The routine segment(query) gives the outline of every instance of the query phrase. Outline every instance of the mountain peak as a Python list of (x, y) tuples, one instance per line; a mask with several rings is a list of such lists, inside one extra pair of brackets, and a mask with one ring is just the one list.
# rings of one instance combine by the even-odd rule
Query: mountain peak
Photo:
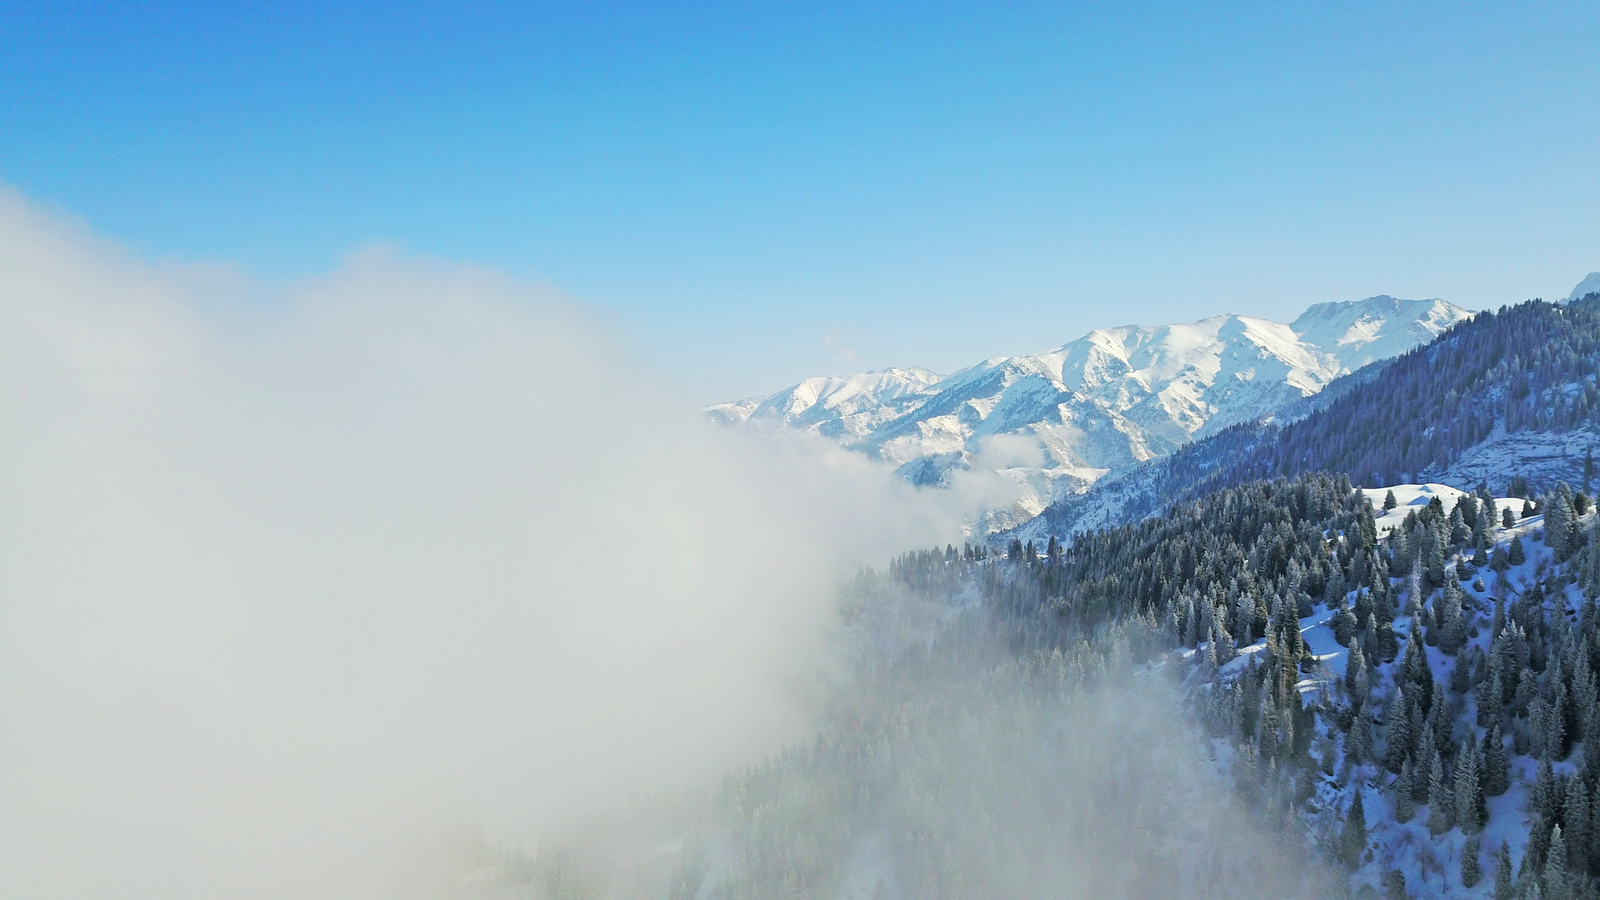
[(1567, 299), (1569, 301), (1576, 300), (1593, 293), (1600, 292), (1600, 272), (1592, 272), (1577, 285)]
[(1437, 298), (1421, 300), (1403, 299), (1384, 294), (1360, 300), (1318, 303), (1310, 307), (1290, 325), (1300, 341), (1336, 358), (1344, 371), (1353, 371), (1379, 359), (1395, 356), (1431, 339), (1451, 326), (1472, 316), (1472, 312)]

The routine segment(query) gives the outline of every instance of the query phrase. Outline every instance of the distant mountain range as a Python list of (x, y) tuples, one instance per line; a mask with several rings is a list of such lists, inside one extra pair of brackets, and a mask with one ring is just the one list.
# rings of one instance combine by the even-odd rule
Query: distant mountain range
[(777, 393), (707, 407), (713, 420), (781, 431), (812, 432), (896, 465), (907, 479), (922, 485), (946, 484), (957, 470), (994, 469), (1022, 487), (1022, 499), (1010, 518), (1015, 522), (1037, 513), (1055, 499), (1083, 491), (1102, 476), (1157, 457), (1236, 424), (1261, 419), (1320, 391), (1336, 378), (1429, 341), (1473, 313), (1441, 300), (1407, 300), (1378, 296), (1359, 301), (1316, 304), (1289, 324), (1238, 315), (1221, 315), (1186, 324), (1099, 329), (1051, 351), (1034, 355), (993, 358), (945, 377), (918, 367), (809, 379)]

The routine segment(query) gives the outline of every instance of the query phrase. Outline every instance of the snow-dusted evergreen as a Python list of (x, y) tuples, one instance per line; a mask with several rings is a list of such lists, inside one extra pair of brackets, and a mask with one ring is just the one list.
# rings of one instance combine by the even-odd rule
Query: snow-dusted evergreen
[(899, 369), (834, 378), (812, 378), (780, 393), (709, 407), (711, 417), (727, 424), (747, 422), (774, 429), (811, 431), (904, 467), (903, 473), (919, 484), (941, 484), (952, 471), (980, 465), (999, 470), (1032, 491), (1034, 503), (1081, 490), (1107, 472), (1170, 453), (1184, 444), (1237, 423), (1256, 420), (1319, 391), (1340, 376), (1424, 343), (1471, 314), (1442, 300), (1402, 300), (1380, 295), (1363, 301), (1316, 304), (1289, 325), (1238, 315), (1221, 315), (1188, 324), (1103, 328), (1047, 353), (1018, 357), (996, 357), (943, 378), (921, 369)]

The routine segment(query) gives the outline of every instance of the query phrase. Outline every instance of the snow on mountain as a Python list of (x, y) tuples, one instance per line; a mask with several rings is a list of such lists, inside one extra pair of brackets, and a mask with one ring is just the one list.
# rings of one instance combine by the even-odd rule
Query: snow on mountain
[(874, 428), (899, 414), (898, 402), (937, 383), (942, 377), (928, 370), (914, 367), (834, 377), (812, 377), (778, 394), (712, 405), (706, 409), (714, 421), (724, 424), (751, 422), (773, 425), (786, 430), (810, 430), (848, 444), (870, 434)]
[(1430, 340), (1455, 323), (1469, 317), (1472, 313), (1439, 300), (1405, 300), (1382, 295), (1355, 303), (1323, 303), (1312, 306), (1290, 325), (1301, 340), (1333, 355), (1345, 370), (1354, 371), (1374, 361), (1394, 357)]
[(1000, 472), (1018, 485), (1023, 498), (1009, 520), (1025, 519), (1057, 497), (1084, 490), (1101, 476), (1158, 456), (1236, 423), (1261, 418), (1317, 392), (1335, 378), (1376, 360), (1394, 356), (1430, 339), (1472, 313), (1440, 300), (1403, 300), (1380, 295), (1360, 301), (1315, 304), (1290, 325), (1239, 315), (1218, 315), (1193, 323), (1100, 329), (1050, 351), (1029, 356), (995, 357), (943, 378), (923, 369), (896, 369), (832, 378), (812, 378), (777, 394), (710, 406), (707, 413), (724, 424), (751, 423), (776, 430), (811, 431), (902, 467), (902, 474), (918, 484), (945, 484), (953, 472), (977, 467)]
[(1567, 299), (1568, 301), (1577, 300), (1591, 293), (1600, 292), (1600, 272), (1592, 272), (1577, 285)]

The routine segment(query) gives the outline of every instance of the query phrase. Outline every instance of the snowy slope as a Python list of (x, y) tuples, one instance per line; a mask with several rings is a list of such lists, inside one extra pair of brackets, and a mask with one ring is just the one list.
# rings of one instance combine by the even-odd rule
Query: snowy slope
[(1023, 515), (1065, 494), (1082, 491), (1101, 476), (1168, 453), (1190, 441), (1238, 423), (1264, 417), (1318, 392), (1332, 380), (1370, 362), (1403, 353), (1472, 314), (1441, 300), (1402, 300), (1380, 295), (1363, 301), (1315, 304), (1290, 325), (1239, 315), (1219, 315), (1193, 323), (1100, 329), (1050, 351), (1029, 356), (996, 357), (942, 378), (922, 369), (897, 369), (833, 378), (812, 378), (777, 394), (710, 406), (707, 413), (724, 424), (749, 423), (772, 429), (812, 431), (902, 467), (904, 475), (919, 484), (945, 484), (951, 472), (976, 467), (1002, 472), (1023, 487)]
[(707, 411), (714, 421), (724, 424), (747, 422), (770, 423), (789, 430), (813, 430), (828, 437), (848, 443), (862, 438), (903, 410), (919, 404), (917, 395), (940, 380), (940, 376), (928, 370), (914, 367), (834, 377), (812, 377), (778, 394), (709, 406)]

